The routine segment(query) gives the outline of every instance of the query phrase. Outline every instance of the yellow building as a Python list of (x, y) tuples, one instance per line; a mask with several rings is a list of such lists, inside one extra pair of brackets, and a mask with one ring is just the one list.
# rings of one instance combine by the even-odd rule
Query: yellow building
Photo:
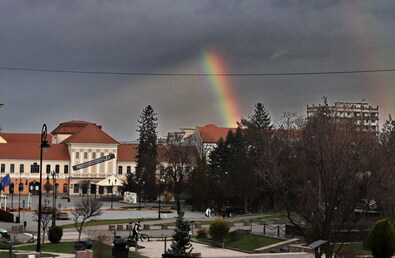
[[(127, 172), (133, 173), (136, 163), (135, 157), (137, 145), (122, 145), (102, 130), (101, 126), (83, 121), (70, 121), (61, 124), (48, 135), (47, 139), (51, 146), (47, 152), (43, 153), (43, 166), (42, 170), (43, 186), (43, 192), (47, 191), (45, 186), (47, 182), (55, 186), (57, 193), (74, 195), (85, 194), (101, 194), (109, 192), (103, 186), (99, 187), (95, 184), (109, 176), (114, 175), (121, 180), (125, 180)], [(41, 134), (0, 133), (0, 168), (1, 178), (9, 173), (14, 186), (14, 193), (26, 194), (30, 192), (37, 195), (39, 188), (39, 171)], [(84, 166), (85, 162), (98, 163), (90, 166)], [(5, 187), (5, 193), (12, 191), (12, 187)]]

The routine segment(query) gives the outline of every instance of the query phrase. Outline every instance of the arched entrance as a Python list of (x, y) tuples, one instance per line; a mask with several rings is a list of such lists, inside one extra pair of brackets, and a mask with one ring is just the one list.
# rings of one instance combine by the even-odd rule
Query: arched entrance
[(34, 182), (30, 182), (29, 185), (29, 192), (33, 195), (38, 195), (40, 190), (39, 187), (40, 189), (39, 184), (39, 182), (33, 181)]

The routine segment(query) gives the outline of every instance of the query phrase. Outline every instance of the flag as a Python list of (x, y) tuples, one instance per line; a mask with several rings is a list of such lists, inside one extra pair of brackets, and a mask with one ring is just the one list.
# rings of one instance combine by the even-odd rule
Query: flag
[(4, 188), (12, 184), (11, 179), (9, 174), (7, 174), (2, 178), (1, 183), (1, 189), (4, 190)]

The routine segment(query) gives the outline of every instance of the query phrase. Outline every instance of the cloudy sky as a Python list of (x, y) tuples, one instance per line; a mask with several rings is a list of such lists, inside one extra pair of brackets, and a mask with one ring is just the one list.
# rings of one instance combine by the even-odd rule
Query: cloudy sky
[[(229, 104), (239, 108), (241, 116), (248, 116), (256, 103), (261, 102), (266, 106), (274, 122), (280, 118), (283, 112), (296, 112), (301, 115), (306, 112), (306, 105), (319, 104), (323, 96), (327, 96), (330, 103), (338, 101), (366, 102), (379, 107), (382, 121), (390, 114), (395, 114), (395, 72), (348, 73), (292, 75), (298, 73), (333, 72), (390, 69), (395, 69), (395, 1), (387, 0), (216, 0), (77, 0), (60, 1), (2, 0), (0, 4), (0, 103), (5, 105), (0, 110), (0, 124), (4, 132), (24, 132), (39, 133), (44, 122), (52, 131), (59, 123), (71, 120), (84, 120), (102, 125), (104, 130), (118, 140), (133, 140), (137, 138), (138, 117), (146, 105), (153, 105), (159, 117), (159, 137), (183, 127), (193, 127), (211, 123), (224, 126), (218, 107), (218, 101), (204, 76), (188, 76), (192, 74), (202, 74), (202, 55), (213, 50), (221, 56), (228, 73), (240, 76), (228, 76), (228, 85), (235, 95)], [(94, 73), (72, 73), (64, 71), (81, 71)], [(23, 68), (31, 71), (12, 69)]]

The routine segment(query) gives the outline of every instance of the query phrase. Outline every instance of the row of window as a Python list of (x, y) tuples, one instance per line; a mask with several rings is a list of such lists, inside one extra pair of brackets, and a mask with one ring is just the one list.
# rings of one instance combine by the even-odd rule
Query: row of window
[[(83, 157), (84, 159), (88, 159), (88, 152), (83, 152)], [(80, 158), (80, 152), (75, 152), (75, 158), (78, 159)], [(96, 159), (96, 152), (92, 152), (92, 159)], [(104, 156), (104, 152), (101, 152), (100, 155), (102, 157)]]
[[(121, 175), (123, 174), (123, 166), (118, 166), (118, 174)], [(126, 169), (126, 173), (129, 174), (131, 173), (131, 166), (127, 166)]]
[[(33, 163), (31, 166), (30, 172), (33, 173), (39, 173), (40, 169), (38, 164), (37, 163)], [(1, 173), (5, 173), (6, 171), (6, 164), (1, 164), (0, 167), (0, 171)], [(69, 172), (69, 167), (68, 165), (64, 165), (63, 169), (63, 173), (66, 174), (70, 173)], [(24, 173), (25, 168), (24, 164), (20, 164), (19, 167), (19, 173)], [(15, 171), (15, 164), (10, 164), (10, 168), (9, 171), (10, 173), (14, 173)], [(51, 165), (47, 164), (49, 165), (46, 165), (46, 173), (51, 173)], [(60, 165), (55, 165), (55, 170), (53, 170), (57, 173), (60, 173)]]
[[(30, 172), (33, 173), (39, 173), (40, 169), (38, 164), (37, 163), (33, 163), (31, 166), (31, 168)], [(64, 164), (63, 171), (64, 174), (68, 174), (69, 172), (69, 166)], [(6, 171), (6, 164), (1, 164), (0, 169), (1, 173), (5, 173)], [(9, 172), (14, 174), (15, 170), (15, 164), (10, 164), (10, 168)], [(24, 173), (24, 164), (20, 164), (19, 167), (19, 171), (20, 173)], [(121, 175), (123, 174), (123, 166), (118, 166), (118, 174)], [(46, 165), (46, 173), (51, 173), (51, 165), (47, 164), (49, 165)], [(60, 172), (60, 165), (55, 165), (55, 169), (54, 171), (59, 174)], [(129, 174), (131, 173), (131, 166), (126, 166), (126, 173)]]

